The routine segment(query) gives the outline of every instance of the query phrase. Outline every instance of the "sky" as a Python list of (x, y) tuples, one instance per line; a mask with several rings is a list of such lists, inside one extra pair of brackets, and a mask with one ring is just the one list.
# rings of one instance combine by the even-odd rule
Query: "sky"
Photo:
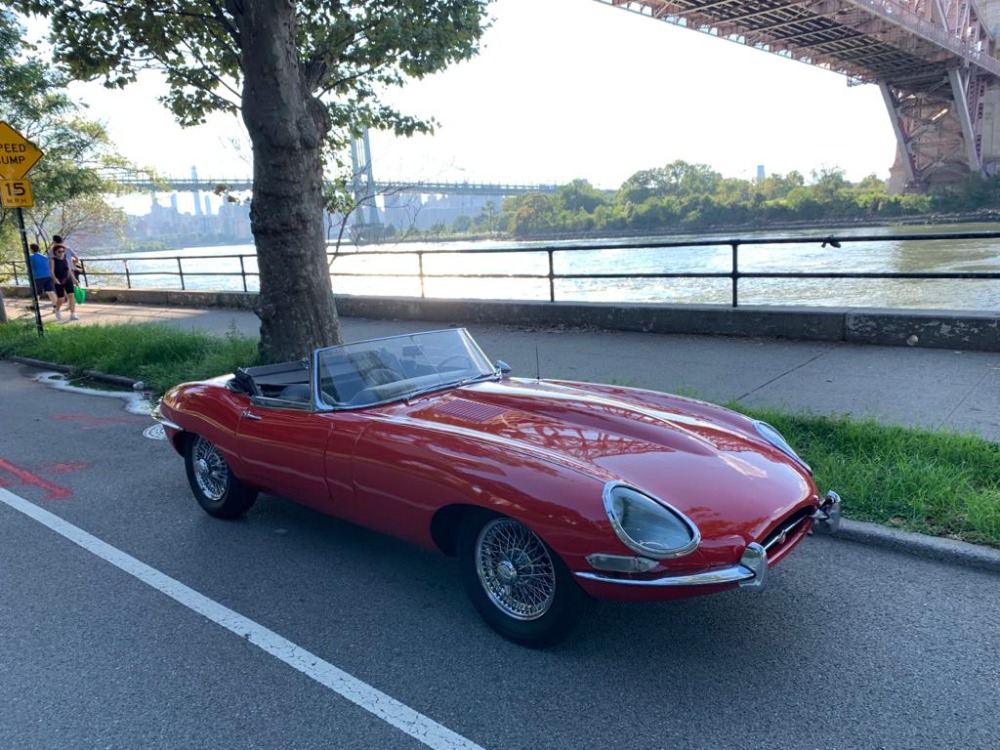
[[(808, 179), (815, 170), (839, 168), (854, 182), (872, 174), (886, 178), (896, 152), (888, 113), (876, 85), (849, 86), (846, 77), (637, 14), (594, 0), (496, 0), (489, 6), (493, 24), (483, 37), (479, 56), (391, 93), (387, 100), (407, 113), (437, 120), (437, 133), (400, 140), (383, 133), (370, 133), (374, 176), (378, 180), (558, 183), (584, 178), (598, 188), (615, 189), (637, 171), (664, 166), (676, 160), (708, 165), (727, 177), (753, 178), (760, 164), (768, 175), (800, 171)], [(152, 166), (166, 176), (187, 177), (195, 164), (202, 178), (240, 177), (251, 174), (248, 141), (239, 118), (219, 115), (203, 126), (183, 130), (155, 99), (160, 85), (150, 75), (123, 91), (108, 91), (96, 84), (74, 84), (71, 93), (90, 107), (90, 116), (106, 124), (121, 153), (138, 164)]]

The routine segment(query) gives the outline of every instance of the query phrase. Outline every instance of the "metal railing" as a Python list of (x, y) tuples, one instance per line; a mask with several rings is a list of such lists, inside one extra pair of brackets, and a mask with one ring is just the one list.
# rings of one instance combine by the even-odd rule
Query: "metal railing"
[[(862, 280), (1000, 280), (1000, 272), (978, 271), (911, 272), (875, 271), (740, 271), (741, 249), (764, 245), (814, 245), (841, 248), (848, 245), (877, 242), (1000, 240), (1000, 231), (988, 232), (863, 235), (661, 241), (608, 242), (583, 245), (498, 246), (494, 248), (355, 250), (328, 253), (331, 274), (338, 278), (413, 279), (419, 282), (420, 298), (427, 297), (426, 283), (432, 280), (545, 280), (548, 288), (548, 301), (557, 302), (557, 282), (597, 280), (723, 279), (729, 282), (731, 307), (738, 307), (740, 282), (753, 279)], [(200, 277), (237, 278), (239, 288), (227, 291), (252, 292), (250, 280), (259, 279), (254, 253), (204, 256), (93, 257), (85, 259), (80, 275), (83, 285), (112, 286), (124, 284), (125, 288), (177, 288), (136, 285), (144, 276), (175, 278), (181, 290), (210, 289), (217, 291), (228, 290), (196, 285)], [(682, 248), (718, 248), (729, 247), (730, 267), (725, 271), (601, 272), (556, 272), (556, 258), (583, 252), (643, 250), (668, 250)], [(441, 256), (465, 256), (486, 254), (545, 255), (545, 272), (473, 273), (430, 273), (425, 270), (426, 258)], [(396, 266), (399, 258), (416, 257), (417, 273), (337, 270), (337, 266), (347, 259), (392, 258)], [(28, 278), (23, 260), (0, 263), (0, 274), (13, 279), (15, 285), (27, 285)], [(193, 265), (236, 259), (238, 271), (194, 270)], [(176, 269), (137, 270), (137, 266), (147, 266), (153, 262), (175, 265)]]

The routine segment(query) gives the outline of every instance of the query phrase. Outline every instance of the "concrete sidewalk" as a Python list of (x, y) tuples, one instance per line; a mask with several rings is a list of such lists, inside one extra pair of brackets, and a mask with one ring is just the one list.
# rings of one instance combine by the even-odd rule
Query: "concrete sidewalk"
[[(775, 406), (791, 410), (874, 418), (885, 423), (969, 432), (1000, 442), (1000, 353), (960, 351), (914, 347), (885, 347), (833, 343), (619, 332), (574, 329), (472, 324), (457, 319), (448, 323), (468, 327), (489, 357), (512, 364), (516, 375), (608, 382), (675, 392), (715, 402)], [(252, 312), (218, 308), (206, 309), (88, 302), (79, 307), (80, 320), (64, 326), (138, 322), (157, 322), (182, 328), (258, 335), (258, 320)], [(443, 327), (442, 323), (342, 318), (343, 337), (349, 340)], [(10, 317), (33, 318), (25, 300), (8, 300)], [(48, 327), (59, 325), (46, 305), (42, 324)]]

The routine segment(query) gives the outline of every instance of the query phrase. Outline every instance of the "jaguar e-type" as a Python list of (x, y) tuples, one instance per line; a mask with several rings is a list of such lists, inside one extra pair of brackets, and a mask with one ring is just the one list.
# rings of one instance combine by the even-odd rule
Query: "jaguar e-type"
[(588, 598), (650, 601), (718, 592), (737, 587), (761, 588), (769, 572), (816, 526), (835, 529), (841, 514), (837, 493), (818, 494), (808, 466), (773, 427), (726, 409), (688, 398), (623, 386), (512, 377), (504, 362), (492, 363), (465, 329), (451, 328), (320, 348), (301, 361), (246, 368), (214, 379), (179, 385), (165, 394), (154, 413), (184, 461), (193, 494), (205, 512), (222, 519), (245, 515), (261, 492), (297, 501), (314, 509), (457, 557), (468, 594), (485, 621), (506, 638), (535, 647), (557, 642), (574, 627)]

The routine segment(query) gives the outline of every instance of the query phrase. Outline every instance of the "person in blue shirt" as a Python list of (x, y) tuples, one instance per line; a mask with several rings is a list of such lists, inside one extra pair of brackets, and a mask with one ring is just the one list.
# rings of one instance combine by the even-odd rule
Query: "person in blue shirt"
[(48, 257), (41, 253), (40, 247), (36, 242), (29, 245), (31, 252), (30, 259), (36, 294), (39, 300), (46, 295), (54, 307), (57, 300)]

